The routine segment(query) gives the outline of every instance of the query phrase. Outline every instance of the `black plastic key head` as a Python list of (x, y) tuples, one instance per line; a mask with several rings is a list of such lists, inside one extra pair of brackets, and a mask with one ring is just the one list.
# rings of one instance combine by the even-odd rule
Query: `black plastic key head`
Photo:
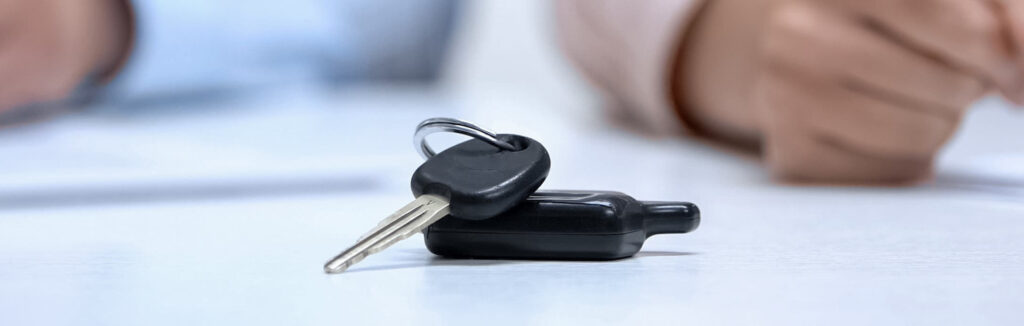
[(539, 142), (523, 136), (502, 134), (497, 138), (515, 145), (516, 151), (503, 150), (474, 138), (452, 147), (430, 158), (414, 172), (411, 184), (414, 195), (431, 194), (449, 198), (451, 216), (471, 220), (481, 220), (496, 216), (514, 207), (535, 191), (544, 181), (550, 168), (550, 159), (546, 150)]
[(696, 205), (683, 202), (652, 202), (638, 201), (627, 195), (616, 192), (566, 191), (539, 191), (508, 212), (487, 220), (473, 221), (444, 218), (424, 230), (424, 239), (429, 250), (437, 255), (458, 258), (494, 258), (584, 260), (607, 260), (631, 257), (639, 251), (647, 237), (658, 234), (691, 232), (699, 226), (700, 213)]

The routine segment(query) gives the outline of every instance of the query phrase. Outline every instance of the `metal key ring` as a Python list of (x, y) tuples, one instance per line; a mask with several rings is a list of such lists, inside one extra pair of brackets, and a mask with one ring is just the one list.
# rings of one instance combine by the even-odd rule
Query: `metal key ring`
[(513, 151), (517, 149), (515, 146), (507, 142), (498, 139), (496, 134), (469, 122), (450, 118), (433, 118), (423, 121), (418, 125), (414, 134), (414, 145), (422, 157), (428, 159), (437, 154), (426, 141), (426, 136), (439, 132), (452, 132), (472, 137), (478, 139), (501, 149)]

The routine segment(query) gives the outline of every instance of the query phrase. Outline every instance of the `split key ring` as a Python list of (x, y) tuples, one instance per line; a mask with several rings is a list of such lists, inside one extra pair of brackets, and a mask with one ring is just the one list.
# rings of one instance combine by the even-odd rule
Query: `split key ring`
[(515, 146), (505, 141), (498, 139), (496, 134), (467, 121), (450, 118), (433, 118), (423, 121), (418, 125), (414, 134), (414, 145), (421, 156), (428, 159), (437, 154), (429, 145), (426, 141), (426, 136), (434, 133), (443, 132), (452, 132), (472, 137), (478, 139), (503, 150), (513, 151), (518, 149)]

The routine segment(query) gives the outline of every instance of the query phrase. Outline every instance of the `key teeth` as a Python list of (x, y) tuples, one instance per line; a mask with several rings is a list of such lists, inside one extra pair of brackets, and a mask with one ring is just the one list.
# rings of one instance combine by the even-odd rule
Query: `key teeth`
[[(384, 220), (370, 232), (363, 236), (353, 245), (324, 265), (324, 272), (331, 274), (341, 273), (368, 256), (379, 252), (402, 240), (412, 236), (448, 214), (449, 210), (448, 202), (438, 197), (431, 195), (424, 195), (407, 205)], [(337, 267), (331, 267), (336, 263)]]

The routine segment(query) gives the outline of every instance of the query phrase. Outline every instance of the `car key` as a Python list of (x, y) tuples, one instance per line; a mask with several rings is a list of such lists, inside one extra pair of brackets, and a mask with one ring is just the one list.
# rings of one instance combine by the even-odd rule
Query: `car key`
[[(414, 172), (411, 184), (416, 199), (381, 222), (352, 246), (325, 264), (324, 269), (326, 273), (340, 273), (367, 256), (385, 249), (395, 243), (423, 230), (438, 220), (450, 214), (454, 218), (477, 220), (493, 217), (510, 209), (526, 198), (538, 188), (545, 179), (550, 168), (550, 159), (546, 149), (538, 142), (522, 135), (493, 135), (493, 140), (485, 141), (479, 137), (458, 144), (430, 158)], [(512, 150), (499, 148), (494, 145), (495, 140), (512, 145)]]
[(479, 221), (445, 218), (432, 225), (424, 231), (424, 240), (428, 249), (437, 255), (458, 258), (493, 258), (583, 260), (609, 260), (630, 257), (639, 251), (647, 237), (658, 234), (691, 232), (700, 225), (700, 212), (696, 205), (683, 202), (656, 202), (638, 201), (627, 195), (616, 192), (584, 191), (539, 191), (512, 209), (496, 217)]

